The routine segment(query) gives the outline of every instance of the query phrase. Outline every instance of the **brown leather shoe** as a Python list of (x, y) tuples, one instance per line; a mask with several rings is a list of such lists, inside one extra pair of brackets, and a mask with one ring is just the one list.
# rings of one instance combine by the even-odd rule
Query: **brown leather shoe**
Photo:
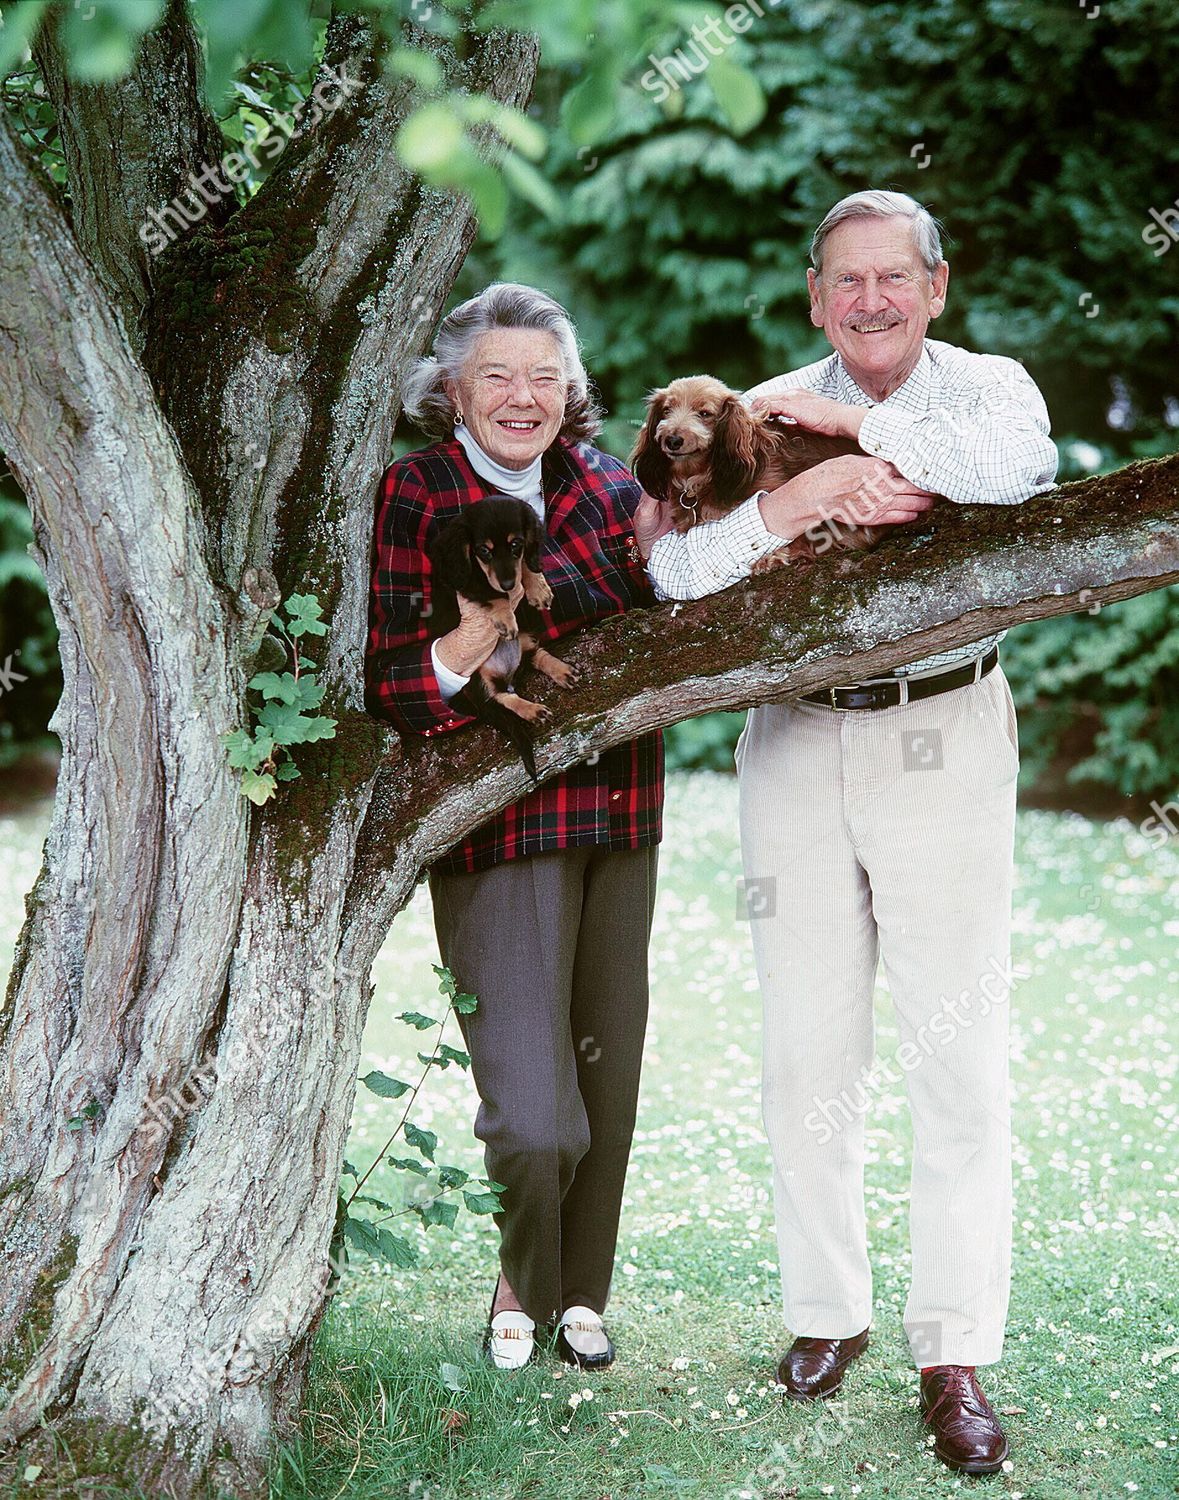
[(779, 1363), (777, 1377), (791, 1399), (803, 1401), (829, 1397), (839, 1389), (846, 1368), (867, 1346), (869, 1333), (867, 1329), (856, 1336), (836, 1339), (797, 1337)]
[(939, 1459), (951, 1469), (968, 1474), (986, 1474), (999, 1471), (1008, 1454), (1008, 1444), (1000, 1422), (971, 1370), (957, 1365), (935, 1366), (920, 1377), (920, 1407), (936, 1438), (934, 1450)]

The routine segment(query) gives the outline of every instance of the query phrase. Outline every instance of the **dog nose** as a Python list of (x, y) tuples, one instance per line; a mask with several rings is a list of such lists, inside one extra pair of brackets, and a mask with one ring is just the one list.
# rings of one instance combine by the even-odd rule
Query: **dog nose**
[(679, 434), (671, 434), (665, 440), (664, 445), (666, 449), (675, 452), (679, 451), (683, 446), (684, 438)]

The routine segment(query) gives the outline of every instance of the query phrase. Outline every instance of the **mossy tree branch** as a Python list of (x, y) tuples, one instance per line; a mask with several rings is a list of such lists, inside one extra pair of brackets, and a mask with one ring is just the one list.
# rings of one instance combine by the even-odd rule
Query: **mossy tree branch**
[[(1109, 603), (1179, 582), (1179, 455), (1066, 485), (1017, 507), (939, 505), (926, 522), (899, 529), (871, 554), (828, 557), (752, 579), (709, 598), (630, 612), (570, 639), (559, 652), (580, 669), (583, 686), (567, 695), (534, 676), (525, 691), (551, 706), (556, 717), (536, 749), (540, 775), (554, 774), (597, 750), (700, 713), (742, 708), (870, 676), (1021, 623)], [(494, 732), (479, 728), (428, 741), (391, 739), (374, 793), (348, 904), (377, 905), (389, 921), (411, 891), (420, 869), (531, 786), (515, 755)]]

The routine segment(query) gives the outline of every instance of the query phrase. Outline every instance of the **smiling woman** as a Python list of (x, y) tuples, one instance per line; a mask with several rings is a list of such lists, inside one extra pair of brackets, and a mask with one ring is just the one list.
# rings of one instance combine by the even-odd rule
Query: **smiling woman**
[[(532, 1358), (538, 1326), (555, 1322), (557, 1351), (571, 1364), (600, 1369), (615, 1353), (601, 1321), (611, 1281), (618, 1219), (634, 1121), (648, 1000), (647, 957), (663, 799), (663, 750), (658, 732), (611, 749), (549, 779), (433, 864), (429, 873), (439, 951), (463, 988), (478, 995), (477, 1011), (460, 1019), (481, 1101), (474, 1132), (485, 1142), (488, 1177), (504, 1185), (499, 1275), (485, 1339), (488, 1358), (499, 1368), (516, 1368)], [(656, 601), (633, 534), (640, 488), (623, 464), (590, 444), (600, 422), (571, 322), (557, 302), (531, 287), (497, 283), (450, 313), (439, 328), (433, 354), (409, 378), (405, 412), (438, 441), (393, 463), (382, 480), (376, 523), (367, 665), (368, 708), (408, 734), (436, 736), (474, 723), (464, 689), (500, 645), (492, 613), (458, 596), (460, 624), (439, 634), (441, 598), (427, 552), (439, 533), (480, 500), (505, 495), (531, 506), (544, 530), (539, 566), (553, 598), (527, 633), (545, 644), (603, 617)]]

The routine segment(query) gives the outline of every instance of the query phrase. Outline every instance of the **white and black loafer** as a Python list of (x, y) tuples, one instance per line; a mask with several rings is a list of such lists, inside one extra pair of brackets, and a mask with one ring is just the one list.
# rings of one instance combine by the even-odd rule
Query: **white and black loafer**
[(535, 1355), (535, 1322), (521, 1311), (505, 1310), (491, 1318), (484, 1337), (484, 1352), (488, 1361), (497, 1369), (510, 1370), (518, 1369), (529, 1363)]
[(580, 1368), (590, 1370), (607, 1368), (615, 1359), (615, 1349), (606, 1332), (600, 1315), (586, 1306), (575, 1305), (566, 1309), (559, 1320), (557, 1332), (557, 1351), (565, 1362)]

